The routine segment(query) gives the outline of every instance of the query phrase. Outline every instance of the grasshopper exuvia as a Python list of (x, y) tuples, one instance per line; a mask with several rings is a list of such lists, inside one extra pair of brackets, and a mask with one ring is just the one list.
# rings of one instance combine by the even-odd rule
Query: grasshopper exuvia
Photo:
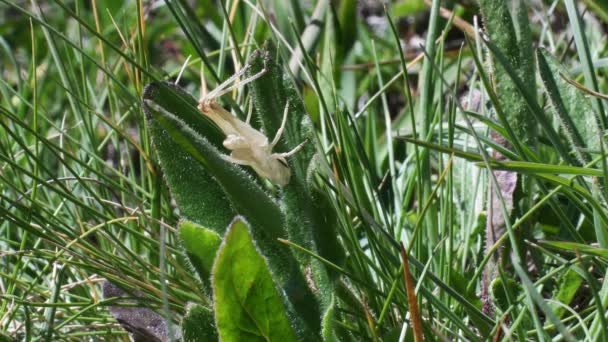
[[(286, 159), (301, 149), (307, 141), (301, 143), (289, 152), (281, 153), (273, 153), (272, 150), (279, 141), (284, 130), (289, 109), (289, 102), (286, 104), (281, 125), (271, 143), (265, 135), (249, 125), (251, 114), (250, 109), (245, 123), (219, 105), (215, 100), (219, 97), (233, 90), (238, 84), (230, 85), (246, 72), (248, 66), (246, 66), (199, 100), (199, 110), (216, 124), (226, 135), (223, 145), (232, 152), (229, 156), (224, 156), (225, 159), (236, 164), (250, 166), (259, 175), (282, 187), (288, 184), (291, 176), (291, 172)], [(243, 80), (240, 84), (245, 84), (255, 80), (263, 75), (267, 71), (264, 69), (258, 73)]]

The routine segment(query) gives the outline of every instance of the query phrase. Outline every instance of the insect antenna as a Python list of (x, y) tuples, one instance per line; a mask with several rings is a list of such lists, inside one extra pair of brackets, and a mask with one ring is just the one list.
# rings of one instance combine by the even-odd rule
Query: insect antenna
[(253, 111), (253, 101), (250, 97), (249, 102), (248, 111), (246, 119), (245, 123), (249, 125), (250, 121)]
[(201, 85), (201, 93), (199, 103), (203, 103), (203, 99), (205, 99), (207, 95), (207, 85), (206, 81), (204, 77), (204, 65), (201, 61), (200, 75)]
[(186, 68), (191, 57), (189, 54), (181, 68), (179, 73), (174, 83), (176, 85), (178, 85), (179, 82), (182, 76), (182, 75)]
[[(251, 66), (247, 65), (236, 73), (230, 77), (205, 96), (202, 101), (206, 101), (214, 99), (219, 97), (229, 92), (242, 85), (244, 85), (257, 79), (262, 76), (266, 72), (265, 68), (253, 75), (239, 82), (235, 82), (236, 79), (244, 74)], [(235, 84), (230, 85), (233, 81)]]

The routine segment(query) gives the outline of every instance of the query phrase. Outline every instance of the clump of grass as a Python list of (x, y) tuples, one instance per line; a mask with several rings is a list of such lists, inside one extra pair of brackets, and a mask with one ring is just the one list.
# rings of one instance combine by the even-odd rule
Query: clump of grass
[[(285, 339), (398, 340), (442, 337), (447, 340), (528, 339), (600, 340), (606, 337), (605, 285), (608, 216), (606, 202), (605, 128), (605, 29), (607, 8), (598, 1), (533, 4), (480, 1), (480, 9), (451, 2), (400, 2), (386, 8), (357, 7), (357, 2), (204, 1), (192, 9), (187, 1), (151, 2), (65, 2), (58, 0), (49, 3), (0, 1), (0, 73), (0, 251), (0, 330), (7, 339), (40, 340), (126, 340), (129, 334), (107, 307), (152, 308), (166, 327), (160, 334), (169, 340), (178, 336), (182, 321), (208, 328), (184, 330), (184, 338), (214, 339), (232, 321), (219, 317), (216, 297), (233, 298), (209, 275), (231, 255), (237, 240), (257, 262), (250, 267), (270, 271), (256, 284), (270, 295), (280, 329), (259, 331)], [(281, 188), (258, 177), (251, 169), (226, 163), (227, 179), (207, 168), (203, 151), (180, 136), (202, 134), (211, 151), (223, 153), (223, 135), (196, 110), (201, 75), (212, 89), (249, 62), (255, 66), (267, 40), (278, 47), (267, 56), (275, 63), (269, 77), (224, 96), (220, 104), (244, 120), (251, 102), (255, 111), (252, 126), (271, 137), (279, 125), (285, 100), (296, 107), (278, 149), (286, 151), (308, 137), (305, 151), (288, 162), (294, 173), (290, 185)], [(143, 107), (146, 85), (174, 83), (184, 64), (183, 73), (169, 96), (156, 96), (159, 116), (178, 124), (160, 147), (158, 135), (169, 126), (151, 127)], [(285, 289), (294, 284), (304, 286), (314, 310), (298, 308)], [(107, 281), (125, 292), (122, 296), (103, 297), (102, 284)], [(413, 25), (405, 27), (402, 15), (412, 15)], [(225, 187), (240, 182), (247, 190)], [(410, 44), (412, 35), (424, 44)]]

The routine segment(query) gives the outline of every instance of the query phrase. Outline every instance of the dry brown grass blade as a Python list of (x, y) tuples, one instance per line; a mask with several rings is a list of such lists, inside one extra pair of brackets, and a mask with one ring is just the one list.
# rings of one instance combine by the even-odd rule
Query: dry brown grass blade
[(414, 282), (410, 272), (409, 264), (405, 248), (401, 242), (401, 249), (400, 249), (403, 265), (403, 271), (407, 295), (408, 305), (410, 313), (410, 319), (413, 326), (414, 338), (416, 342), (420, 342), (424, 341), (422, 329), (422, 325), (416, 296)]
[(363, 307), (368, 325), (372, 334), (373, 340), (374, 342), (378, 342), (380, 341), (376, 333), (376, 326), (375, 321), (369, 309), (365, 295), (363, 298)]
[(586, 87), (580, 83), (574, 80), (569, 78), (565, 75), (562, 73), (560, 73), (561, 78), (565, 80), (568, 83), (574, 86), (580, 90), (592, 96), (597, 97), (601, 99), (608, 100), (608, 95), (600, 93)]
[(509, 320), (509, 316), (507, 315), (506, 315), (502, 318), (500, 326), (496, 331), (495, 335), (493, 337), (492, 341), (494, 342), (498, 342), (502, 340), (502, 337), (504, 337), (504, 333), (502, 328), (501, 327), (507, 324)]
[[(473, 26), (469, 23), (463, 19), (457, 16), (450, 10), (444, 7), (440, 7), (440, 16), (449, 21), (453, 15), (453, 24), (459, 29), (466, 34), (471, 37), (475, 37), (475, 30)], [(425, 2), (429, 7), (432, 4), (430, 0), (425, 0)]]

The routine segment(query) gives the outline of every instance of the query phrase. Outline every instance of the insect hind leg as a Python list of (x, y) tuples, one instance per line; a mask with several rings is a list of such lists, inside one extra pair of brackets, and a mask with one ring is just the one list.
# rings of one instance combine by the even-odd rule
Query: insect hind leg
[(286, 103), (280, 128), (277, 131), (273, 140), (270, 147), (274, 147), (279, 141), (285, 128), (288, 113), (289, 109), (289, 99)]
[(276, 153), (272, 155), (274, 155), (285, 158), (287, 158), (293, 155), (303, 148), (308, 141), (308, 139), (304, 141), (291, 150), (287, 152), (281, 153)]

